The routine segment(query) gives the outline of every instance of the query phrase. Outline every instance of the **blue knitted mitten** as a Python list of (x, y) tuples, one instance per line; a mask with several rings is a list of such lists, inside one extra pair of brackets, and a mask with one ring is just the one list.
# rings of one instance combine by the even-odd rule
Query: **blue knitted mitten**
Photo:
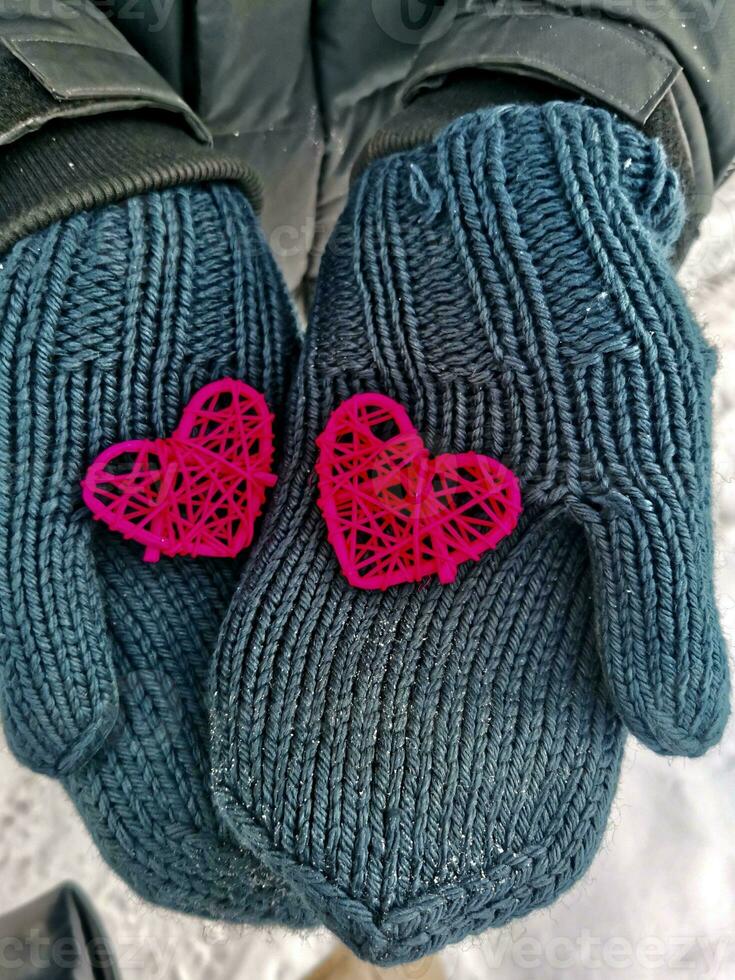
[[(312, 320), (288, 412), (284, 466), (271, 510), (224, 627), (217, 655), (212, 746), (216, 801), (244, 843), (271, 868), (292, 880), (324, 921), (361, 956), (382, 963), (412, 959), (550, 902), (585, 871), (598, 846), (616, 783), (625, 726), (659, 752), (698, 754), (718, 739), (728, 710), (726, 661), (713, 597), (710, 510), (710, 380), (714, 364), (666, 263), (683, 221), (681, 193), (659, 145), (602, 110), (554, 103), (483, 111), (458, 119), (433, 144), (377, 162), (358, 181), (323, 261)], [(337, 405), (355, 393), (378, 391), (402, 403), (432, 454), (477, 451), (499, 459), (520, 477), (524, 514), (515, 531), (479, 561), (463, 564), (451, 585), (431, 579), (374, 593), (350, 587), (341, 572), (317, 504), (316, 441)]]
[(17, 757), (36, 770), (61, 778), (109, 864), (146, 898), (187, 912), (230, 919), (269, 919), (304, 924), (310, 917), (282, 885), (226, 833), (212, 805), (208, 743), (208, 681), (211, 652), (240, 571), (239, 561), (163, 559), (155, 566), (142, 561), (142, 549), (95, 523), (81, 501), (80, 481), (89, 463), (103, 448), (122, 439), (170, 435), (193, 391), (215, 379), (235, 375), (263, 392), (274, 412), (280, 408), (296, 351), (296, 325), (290, 301), (246, 199), (235, 187), (213, 185), (154, 193), (63, 221), (16, 245), (2, 260), (0, 279), (0, 601), (0, 690), (6, 735)]

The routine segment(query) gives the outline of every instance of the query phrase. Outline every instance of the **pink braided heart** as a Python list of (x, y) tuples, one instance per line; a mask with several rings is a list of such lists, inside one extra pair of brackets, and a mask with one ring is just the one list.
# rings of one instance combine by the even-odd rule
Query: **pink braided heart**
[(318, 437), (319, 456), (316, 467), (320, 490), (319, 504), (326, 521), (329, 539), (350, 585), (366, 589), (380, 589), (437, 574), (443, 583), (454, 581), (459, 563), (477, 559), (514, 530), (522, 509), (518, 481), (514, 474), (495, 459), (478, 453), (444, 454), (432, 459), (404, 409), (389, 397), (372, 392), (347, 398), (332, 414), (323, 433)]
[(121, 534), (146, 546), (144, 560), (157, 561), (161, 554), (171, 557), (178, 555), (220, 557), (233, 557), (252, 542), (255, 523), (265, 499), (266, 489), (277, 481), (271, 470), (273, 451), (272, 417), (263, 396), (244, 382), (225, 378), (205, 386), (196, 393), (185, 408), (179, 425), (170, 438), (128, 440), (108, 447), (92, 462), (82, 483), (83, 498), (93, 515)]

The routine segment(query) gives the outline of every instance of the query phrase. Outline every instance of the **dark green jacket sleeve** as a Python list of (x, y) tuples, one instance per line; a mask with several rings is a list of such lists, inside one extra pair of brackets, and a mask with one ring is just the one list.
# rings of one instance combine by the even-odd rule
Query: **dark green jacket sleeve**
[(5, 0), (0, 11), (0, 253), (8, 249), (15, 241), (59, 218), (153, 189), (210, 179), (238, 181), (257, 206), (259, 183), (244, 163), (214, 151), (207, 128), (156, 71), (137, 53), (99, 10), (89, 0), (56, 0), (52, 5), (23, 0)]

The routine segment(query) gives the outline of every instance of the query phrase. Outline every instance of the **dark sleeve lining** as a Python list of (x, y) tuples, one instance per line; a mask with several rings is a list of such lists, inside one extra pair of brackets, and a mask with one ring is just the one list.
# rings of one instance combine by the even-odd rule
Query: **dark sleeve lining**
[[(21, 238), (57, 220), (138, 194), (186, 183), (216, 180), (237, 181), (256, 208), (260, 205), (260, 180), (245, 162), (214, 149), (206, 126), (106, 20), (86, 4), (74, 9), (76, 19), (59, 25), (51, 13), (36, 15), (21, 2), (0, 23), (0, 252), (4, 252)], [(107, 56), (111, 50), (117, 57), (110, 61)]]
[(114, 113), (98, 117), (55, 121), (18, 141), (0, 148), (0, 252), (4, 252), (21, 238), (62, 218), (150, 191), (188, 183), (217, 180), (238, 182), (257, 210), (260, 201), (260, 181), (242, 161), (227, 157), (199, 144), (174, 124), (153, 114), (133, 113)]
[(180, 114), (128, 104), (124, 101), (56, 100), (19, 60), (0, 47), (0, 170), (0, 253), (8, 250), (18, 239), (72, 214), (127, 198), (132, 195), (182, 184), (210, 180), (237, 181), (257, 209), (260, 203), (260, 183), (255, 173), (242, 161), (222, 154), (194, 137)]

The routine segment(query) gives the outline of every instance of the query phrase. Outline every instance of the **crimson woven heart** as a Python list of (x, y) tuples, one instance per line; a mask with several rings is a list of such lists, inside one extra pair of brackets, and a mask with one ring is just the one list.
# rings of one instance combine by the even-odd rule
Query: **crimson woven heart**
[(129, 440), (107, 447), (92, 463), (82, 483), (83, 500), (95, 516), (115, 531), (146, 546), (144, 560), (157, 561), (161, 554), (171, 557), (178, 555), (220, 557), (232, 557), (251, 544), (255, 523), (263, 504), (267, 488), (277, 481), (271, 470), (273, 451), (272, 417), (263, 395), (243, 382), (224, 378), (200, 389), (185, 408), (179, 425), (170, 438)]
[(402, 406), (383, 394), (367, 393), (350, 397), (334, 411), (318, 441), (319, 455), (316, 467), (320, 491), (319, 504), (327, 524), (329, 539), (349, 584), (366, 589), (383, 589), (436, 574), (443, 583), (454, 581), (460, 563), (478, 558), (515, 529), (522, 508), (518, 481), (514, 474), (494, 458), (477, 453), (445, 454), (432, 458)]

